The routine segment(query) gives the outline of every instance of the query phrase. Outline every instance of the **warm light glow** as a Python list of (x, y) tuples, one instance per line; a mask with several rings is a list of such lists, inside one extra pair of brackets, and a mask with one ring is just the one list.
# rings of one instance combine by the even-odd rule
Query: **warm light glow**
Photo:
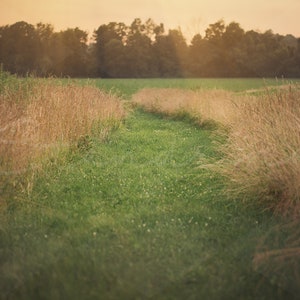
[(34, 25), (39, 22), (50, 23), (55, 26), (55, 30), (78, 27), (91, 33), (101, 25), (111, 21), (124, 22), (128, 25), (137, 17), (145, 20), (150, 17), (157, 23), (163, 22), (166, 28), (174, 28), (181, 27), (185, 35), (191, 36), (196, 33), (203, 34), (208, 25), (222, 19), (227, 23), (234, 21), (240, 23), (241, 27), (248, 31), (252, 29), (263, 31), (272, 29), (274, 33), (287, 34), (292, 34), (300, 38), (299, 16), (300, 8), (300, 0), (266, 0), (264, 1), (258, 0), (169, 0), (52, 0), (0, 0), (0, 26), (14, 23), (23, 20)]

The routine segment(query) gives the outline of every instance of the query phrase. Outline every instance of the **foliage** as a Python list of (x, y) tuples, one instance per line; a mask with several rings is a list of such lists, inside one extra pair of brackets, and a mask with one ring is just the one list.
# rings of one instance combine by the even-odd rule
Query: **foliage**
[(92, 41), (88, 43), (88, 34), (78, 28), (69, 29), (58, 32), (54, 32), (52, 25), (39, 23), (35, 26), (24, 22), (18, 22), (14, 24), (0, 27), (0, 61), (3, 65), (4, 70), (21, 75), (25, 75), (32, 72), (40, 76), (100, 77), (105, 78), (139, 78), (170, 77), (294, 77), (300, 77), (300, 43), (298, 39), (291, 35), (282, 36), (269, 30), (263, 33), (252, 30), (245, 32), (236, 21), (226, 25), (224, 21), (220, 20), (208, 26), (203, 37), (199, 34), (195, 34), (189, 46), (180, 29), (171, 29), (166, 33), (163, 24), (157, 24), (149, 18), (145, 23), (137, 17), (129, 26), (124, 23), (112, 22), (101, 25), (94, 32)]

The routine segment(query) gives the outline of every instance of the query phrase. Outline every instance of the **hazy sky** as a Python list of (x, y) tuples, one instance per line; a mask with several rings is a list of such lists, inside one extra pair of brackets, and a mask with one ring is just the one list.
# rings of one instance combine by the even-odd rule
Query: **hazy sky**
[(0, 0), (0, 25), (8, 25), (22, 20), (32, 24), (40, 22), (53, 24), (56, 31), (63, 29), (77, 27), (92, 34), (94, 29), (111, 21), (124, 22), (129, 26), (136, 16), (144, 21), (150, 17), (157, 23), (163, 22), (166, 28), (177, 28), (179, 25), (186, 36), (190, 36), (199, 33), (203, 34), (208, 25), (222, 19), (228, 24), (232, 21), (238, 22), (246, 30), (253, 29), (263, 31), (271, 29), (276, 33), (285, 34), (292, 34), (300, 38), (300, 0)]

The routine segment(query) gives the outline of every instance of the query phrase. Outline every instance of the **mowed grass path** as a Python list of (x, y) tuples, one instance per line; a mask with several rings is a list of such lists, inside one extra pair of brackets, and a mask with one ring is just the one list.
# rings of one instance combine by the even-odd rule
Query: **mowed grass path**
[(252, 269), (252, 260), (257, 242), (273, 224), (271, 217), (225, 197), (222, 188), (222, 179), (201, 167), (201, 161), (213, 162), (218, 156), (212, 131), (200, 129), (180, 121), (173, 121), (136, 111), (130, 115), (121, 129), (115, 132), (104, 142), (93, 138), (86, 150), (70, 156), (69, 162), (46, 172), (37, 182), (32, 193), (27, 200), (12, 202), (8, 212), (1, 214), (0, 241), (0, 299), (283, 299), (287, 295)]

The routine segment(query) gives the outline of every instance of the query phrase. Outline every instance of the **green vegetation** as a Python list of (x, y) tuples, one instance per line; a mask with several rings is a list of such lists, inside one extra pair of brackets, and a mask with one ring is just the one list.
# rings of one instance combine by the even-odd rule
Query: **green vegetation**
[[(227, 79), (223, 78), (200, 78), (178, 79), (172, 78), (164, 79), (159, 78), (155, 79), (89, 79), (90, 83), (93, 84), (102, 89), (115, 92), (129, 98), (138, 91), (145, 88), (178, 88), (195, 90), (202, 89), (223, 89), (235, 92), (241, 92), (255, 90), (271, 86), (277, 86), (290, 83), (291, 82), (299, 82), (299, 79), (289, 79), (289, 80), (269, 78), (264, 79), (258, 78), (252, 78), (248, 79), (236, 78)], [(86, 80), (74, 80), (74, 82), (79, 82), (86, 83)]]
[[(204, 164), (217, 162), (222, 156), (217, 143), (223, 139), (216, 131), (200, 128), (185, 121), (175, 121), (136, 109), (131, 111), (119, 129), (106, 135), (105, 139), (91, 134), (65, 155), (49, 162), (35, 179), (29, 193), (19, 192), (6, 199), (6, 206), (1, 206), (0, 243), (0, 299), (250, 299), (296, 299), (298, 290), (294, 289), (267, 269), (261, 268), (263, 258), (256, 256), (257, 251), (264, 250), (264, 241), (275, 226), (282, 224), (283, 220), (263, 211), (258, 207), (245, 205), (241, 199), (233, 199), (225, 191), (226, 180), (213, 170), (201, 168)], [(202, 81), (156, 80), (138, 81), (130, 80), (118, 81), (98, 80), (94, 82), (109, 90), (113, 86), (116, 91), (129, 99), (131, 93), (149, 85), (166, 85), (174, 88), (202, 84), (218, 89), (222, 84), (234, 90), (234, 83), (209, 80)], [(245, 89), (261, 87), (242, 80)], [(292, 282), (294, 274), (289, 274), (288, 283)]]
[(241, 77), (280, 77), (288, 78), (300, 76), (300, 40), (292, 35), (282, 35), (274, 33), (270, 30), (262, 33), (253, 30), (245, 31), (236, 21), (228, 24), (221, 20), (209, 25), (205, 31), (205, 35), (195, 34), (188, 44), (180, 28), (165, 30), (164, 24), (157, 24), (151, 19), (144, 21), (136, 17), (130, 25), (119, 22), (111, 22), (101, 25), (93, 31), (93, 39), (89, 40), (87, 32), (76, 27), (56, 32), (51, 24), (45, 24), (41, 23), (34, 25), (21, 21), (11, 25), (0, 26), (0, 63), (6, 71), (23, 76), (29, 73), (33, 73), (38, 76), (51, 76), (80, 78), (84, 77), (103, 78), (174, 78)]

